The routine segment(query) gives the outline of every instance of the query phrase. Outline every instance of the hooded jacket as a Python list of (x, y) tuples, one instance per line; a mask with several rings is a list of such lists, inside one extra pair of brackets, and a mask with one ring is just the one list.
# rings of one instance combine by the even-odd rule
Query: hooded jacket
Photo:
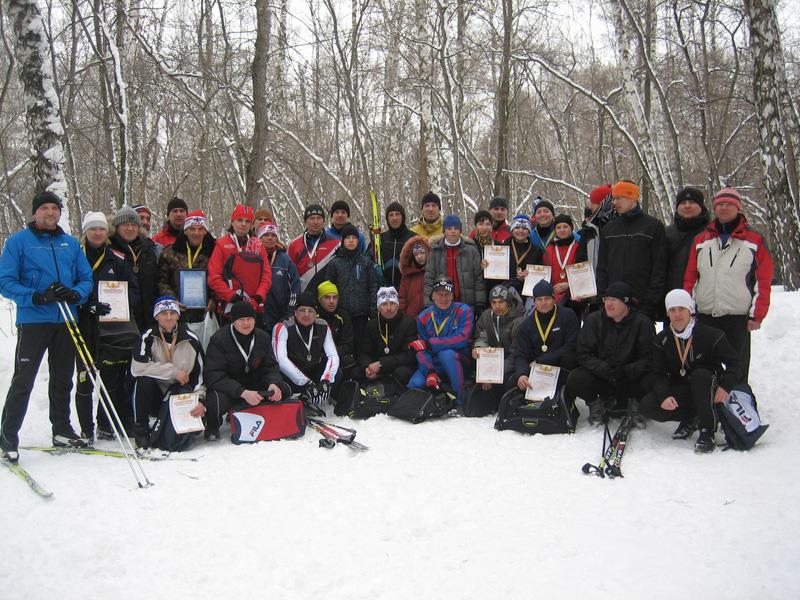
[(474, 348), (484, 348), (488, 347), (504, 349), (504, 370), (507, 377), (513, 370), (514, 360), (512, 352), (512, 345), (524, 310), (522, 298), (514, 288), (509, 288), (508, 293), (508, 311), (503, 315), (497, 317), (491, 307), (484, 310), (476, 322), (475, 327), (475, 335)]
[(402, 216), (401, 226), (395, 229), (390, 228), (386, 231), (380, 234), (381, 260), (381, 265), (383, 272), (384, 285), (394, 287), (399, 291), (402, 278), (402, 272), (400, 262), (401, 252), (406, 242), (415, 235), (406, 225), (406, 216), (405, 209), (398, 202), (393, 202), (386, 207), (387, 223), (389, 212), (399, 212)]
[[(158, 286), (161, 295), (171, 295), (179, 299), (180, 283), (180, 270), (191, 269), (208, 270), (209, 262), (215, 246), (216, 240), (208, 231), (202, 240), (199, 252), (195, 257), (196, 249), (192, 250), (191, 267), (190, 262), (188, 240), (182, 231), (172, 244), (164, 249), (158, 260), (159, 281)], [(188, 309), (181, 316), (187, 322), (192, 323), (201, 321), (205, 316), (205, 309)], [(211, 298), (211, 291), (209, 287), (208, 297)]]
[(370, 316), (375, 313), (378, 284), (372, 260), (357, 249), (351, 251), (341, 246), (337, 250), (333, 260), (329, 264), (327, 270), (327, 279), (336, 285), (339, 291), (339, 305), (343, 308), (353, 317)]
[(427, 260), (430, 260), (431, 248), (430, 243), (427, 237), (418, 235), (409, 239), (403, 247), (400, 256), (400, 266), (402, 278), (399, 290), (400, 310), (414, 320), (424, 308), (425, 266), (418, 265), (413, 255), (413, 246), (418, 243), (422, 244), (426, 249)]
[[(458, 276), (461, 296), (456, 300), (471, 306), (483, 308), (486, 304), (486, 289), (481, 266), (481, 256), (473, 240), (462, 236), (456, 260), (456, 268)], [(428, 307), (432, 303), (430, 296), (433, 284), (436, 280), (448, 276), (447, 261), (445, 238), (443, 237), (432, 244), (425, 270), (424, 304)]]
[(691, 248), (684, 278), (684, 288), (695, 297), (698, 313), (715, 316), (732, 315), (747, 315), (758, 323), (764, 319), (769, 309), (771, 286), (773, 274), (773, 263), (765, 241), (760, 234), (750, 228), (744, 215), (740, 215), (740, 220), (732, 232), (726, 246), (722, 247), (718, 221), (711, 221), (704, 232), (696, 237)]
[[(38, 306), (33, 304), (33, 293), (44, 293), (51, 284), (59, 282), (81, 295), (78, 304), (85, 302), (92, 290), (93, 282), (91, 268), (76, 239), (58, 227), (53, 231), (39, 230), (32, 222), (27, 228), (10, 236), (0, 257), (0, 294), (16, 303), (17, 307), (16, 324), (39, 323), (60, 323), (64, 321), (56, 302)], [(74, 315), (77, 306), (71, 306)]]
[(431, 238), (443, 234), (443, 218), (441, 214), (437, 220), (433, 223), (426, 223), (421, 211), (419, 221), (411, 230), (414, 234), (424, 236), (430, 239)]

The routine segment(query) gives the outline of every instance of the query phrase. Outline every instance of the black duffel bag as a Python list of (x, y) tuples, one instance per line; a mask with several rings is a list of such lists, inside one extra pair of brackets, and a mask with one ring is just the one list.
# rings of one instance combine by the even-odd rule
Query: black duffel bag
[(125, 363), (130, 361), (134, 350), (141, 341), (140, 333), (134, 321), (125, 322), (100, 322), (98, 326), (97, 357), (94, 357), (97, 362), (109, 365)]
[(399, 383), (394, 377), (388, 376), (361, 385), (354, 380), (348, 380), (343, 382), (336, 395), (336, 404), (334, 408), (334, 413), (339, 416), (348, 416), (354, 419), (367, 419), (376, 415), (387, 413), (398, 396), (404, 392), (406, 388)]
[(530, 434), (553, 434), (574, 433), (579, 415), (578, 410), (574, 403), (566, 400), (564, 390), (565, 386), (561, 386), (554, 399), (547, 398), (543, 401), (532, 402), (525, 400), (524, 393), (517, 388), (511, 389), (501, 398), (496, 421), (494, 427), (499, 430), (513, 430)]
[(402, 393), (392, 404), (388, 412), (389, 416), (408, 421), (416, 424), (431, 418), (441, 417), (447, 414), (453, 406), (456, 398), (455, 393), (443, 388), (437, 391), (433, 391), (429, 389), (409, 389)]

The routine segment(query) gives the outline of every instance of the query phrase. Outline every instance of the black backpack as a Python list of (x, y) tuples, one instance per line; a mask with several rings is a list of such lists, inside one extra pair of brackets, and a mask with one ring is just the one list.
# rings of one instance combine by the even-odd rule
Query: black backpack
[(530, 434), (553, 434), (574, 433), (579, 415), (578, 410), (574, 403), (566, 401), (564, 389), (562, 385), (554, 400), (549, 398), (539, 402), (532, 402), (525, 400), (523, 392), (517, 388), (510, 389), (501, 399), (497, 417), (494, 427), (498, 430), (513, 430)]
[(757, 402), (751, 388), (746, 384), (741, 384), (733, 387), (728, 398), (725, 402), (715, 405), (717, 417), (722, 427), (727, 443), (727, 449), (731, 448), (737, 450), (747, 450), (751, 449), (769, 426), (762, 423), (757, 408)]
[(344, 381), (338, 392), (334, 413), (339, 416), (348, 416), (354, 419), (367, 419), (378, 414), (383, 414), (387, 413), (398, 396), (404, 392), (405, 388), (394, 377), (388, 376), (369, 382), (362, 386), (353, 380)]
[(408, 421), (416, 424), (431, 418), (441, 417), (447, 414), (454, 404), (456, 396), (450, 391), (443, 388), (437, 391), (432, 391), (428, 389), (409, 389), (402, 393), (392, 404), (388, 411), (389, 416)]

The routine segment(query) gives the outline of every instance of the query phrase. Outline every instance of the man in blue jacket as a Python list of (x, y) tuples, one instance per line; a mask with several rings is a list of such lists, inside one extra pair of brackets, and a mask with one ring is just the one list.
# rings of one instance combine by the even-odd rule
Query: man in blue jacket
[(16, 303), (18, 332), (14, 374), (2, 414), (0, 425), (0, 448), (3, 460), (18, 461), (18, 434), (23, 422), (32, 389), (44, 352), (48, 350), (50, 415), (54, 446), (86, 446), (88, 441), (75, 433), (70, 422), (70, 402), (75, 356), (75, 347), (59, 310), (58, 302), (67, 302), (74, 315), (76, 307), (86, 301), (93, 288), (92, 270), (77, 240), (58, 227), (62, 206), (60, 198), (52, 192), (45, 191), (35, 195), (32, 205), (34, 219), (27, 228), (10, 237), (0, 258), (0, 294)]

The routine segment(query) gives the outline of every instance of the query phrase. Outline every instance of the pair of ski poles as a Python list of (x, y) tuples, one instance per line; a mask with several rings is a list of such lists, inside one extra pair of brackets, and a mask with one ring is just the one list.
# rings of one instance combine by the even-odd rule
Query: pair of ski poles
[(58, 306), (74, 344), (94, 387), (94, 393), (99, 397), (99, 403), (106, 415), (118, 442), (139, 488), (145, 488), (153, 485), (145, 473), (141, 462), (116, 410), (96, 364), (93, 359), (70, 308), (66, 301), (59, 301)]

